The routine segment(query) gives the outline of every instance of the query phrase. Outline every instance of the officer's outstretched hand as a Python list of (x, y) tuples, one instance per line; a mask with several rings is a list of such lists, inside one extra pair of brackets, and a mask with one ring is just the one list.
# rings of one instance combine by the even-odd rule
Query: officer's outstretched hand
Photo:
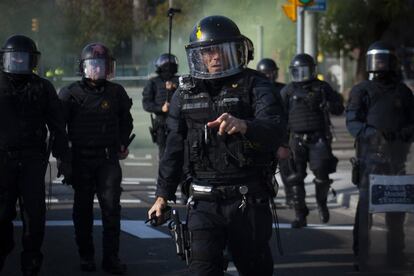
[(126, 159), (129, 153), (129, 151), (127, 147), (126, 149), (124, 145), (121, 145), (120, 150), (118, 153), (118, 156), (119, 160), (123, 160)]
[(162, 197), (157, 197), (157, 198), (155, 202), (148, 212), (148, 218), (151, 219), (153, 215), (154, 211), (157, 217), (159, 217), (162, 215), (162, 211), (167, 205), (167, 200)]
[(222, 135), (226, 133), (230, 135), (237, 133), (245, 134), (247, 130), (247, 125), (245, 121), (237, 118), (228, 113), (224, 113), (215, 120), (207, 123), (208, 128), (219, 128), (218, 131), (218, 135)]

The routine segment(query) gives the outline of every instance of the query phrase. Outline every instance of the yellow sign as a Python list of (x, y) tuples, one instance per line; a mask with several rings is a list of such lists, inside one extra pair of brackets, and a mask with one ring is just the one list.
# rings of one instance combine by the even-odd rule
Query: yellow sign
[(289, 3), (284, 4), (283, 3), (282, 8), (285, 14), (288, 18), (294, 22), (296, 22), (297, 18), (297, 1), (295, 0), (288, 0)]

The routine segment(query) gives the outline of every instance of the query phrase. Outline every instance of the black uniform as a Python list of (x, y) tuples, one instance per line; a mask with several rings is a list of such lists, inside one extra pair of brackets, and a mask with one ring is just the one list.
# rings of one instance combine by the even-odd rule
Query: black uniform
[(120, 228), (120, 215), (121, 209), (120, 202), (122, 174), (117, 154), (120, 150), (120, 145), (127, 145), (129, 136), (133, 128), (130, 110), (133, 103), (122, 86), (105, 80), (97, 87), (92, 86), (84, 79), (61, 89), (59, 98), (63, 101), (70, 142), (72, 143), (73, 163), (73, 187), (75, 191), (74, 199), (73, 214), (76, 236), (76, 240), (81, 258), (89, 260), (94, 256), (94, 248), (92, 235), (93, 225), (93, 199), (96, 192), (102, 210), (103, 234), (103, 252), (104, 260), (118, 257)]
[[(286, 200), (286, 205), (291, 206), (292, 202), (293, 194), (292, 186), (290, 182), (289, 184), (288, 177), (292, 174), (291, 163), (293, 162), (293, 158), (288, 157), (290, 158), (286, 159), (278, 159), (277, 163), (278, 163), (279, 168), (280, 176), (283, 182), (285, 192)], [(273, 84), (275, 88), (276, 94), (278, 97), (281, 102), (281, 92), (285, 85), (284, 83), (277, 82), (273, 82)], [(285, 146), (288, 146), (288, 137), (285, 138), (287, 138), (285, 142)], [(286, 119), (287, 118), (287, 114), (285, 114)]]
[(155, 114), (155, 120), (152, 131), (154, 131), (156, 139), (154, 142), (158, 145), (159, 149), (159, 158), (160, 160), (165, 150), (166, 139), (167, 135), (166, 130), (166, 123), (167, 113), (162, 112), (162, 107), (165, 103), (170, 101), (174, 93), (174, 91), (167, 90), (165, 84), (168, 80), (174, 83), (178, 88), (178, 77), (174, 76), (168, 79), (165, 79), (160, 76), (157, 76), (150, 79), (146, 85), (143, 91), (143, 96), (142, 103), (144, 110)]
[[(187, 148), (190, 171), (195, 185), (204, 186), (213, 185), (213, 192), (203, 199), (193, 193), (194, 203), (189, 212), (189, 227), (192, 237), (192, 259), (190, 268), (198, 275), (222, 275), (222, 258), (223, 250), (227, 244), (239, 272), (244, 275), (272, 275), (273, 263), (268, 243), (271, 237), (272, 227), (272, 219), (269, 207), (269, 192), (267, 188), (268, 167), (280, 142), (277, 138), (285, 135), (285, 126), (281, 117), (283, 113), (281, 103), (277, 101), (271, 84), (254, 71), (247, 69), (236, 75), (214, 82), (206, 80), (197, 80), (193, 88), (185, 89), (181, 87), (173, 96), (167, 121), (169, 132), (165, 154), (160, 164), (157, 191), (155, 195), (174, 200), (177, 186), (180, 180), (185, 148)], [(206, 129), (206, 123), (214, 120), (224, 112), (247, 121), (247, 132), (243, 135), (239, 134), (219, 136), (216, 129)], [(237, 187), (248, 186), (247, 208), (239, 208), (242, 198)], [(221, 197), (213, 196), (217, 192)]]
[(42, 262), (42, 254), (40, 250), (44, 235), (45, 219), (45, 175), (49, 156), (46, 149), (47, 127), (54, 135), (53, 155), (65, 162), (70, 162), (67, 138), (61, 104), (57, 96), (53, 85), (48, 81), (32, 74), (18, 76), (0, 72), (0, 207), (0, 271), (5, 257), (11, 252), (14, 246), (13, 235), (13, 221), (16, 216), (16, 201), (19, 200), (24, 232), (23, 239), (23, 251), (21, 256), (23, 275), (36, 275)]
[(294, 196), (293, 202), (296, 213), (305, 216), (309, 213), (305, 202), (305, 195), (304, 180), (307, 174), (305, 170), (309, 161), (311, 170), (315, 176), (314, 181), (318, 206), (326, 206), (327, 196), (331, 182), (329, 178), (329, 174), (335, 172), (337, 160), (332, 154), (331, 145), (331, 134), (329, 128), (329, 113), (339, 115), (344, 111), (342, 97), (329, 86), (326, 82), (315, 79), (310, 81), (300, 82), (292, 82), (283, 88), (281, 96), (288, 114), (288, 127), (290, 134), (290, 148), (292, 152), (295, 166), (293, 175), (288, 178), (292, 187)]
[[(360, 165), (360, 176), (358, 180), (359, 199), (354, 228), (354, 254), (366, 260), (369, 246), (368, 225), (368, 201), (369, 175), (373, 173), (377, 174), (392, 175), (405, 174), (405, 162), (414, 128), (414, 98), (409, 88), (395, 78), (387, 78), (383, 79), (375, 79), (371, 81), (365, 81), (352, 88), (346, 111), (347, 127), (352, 136), (356, 137), (357, 155)], [(404, 238), (404, 223), (405, 213), (386, 213), (387, 237), (387, 254), (391, 261), (403, 262)]]

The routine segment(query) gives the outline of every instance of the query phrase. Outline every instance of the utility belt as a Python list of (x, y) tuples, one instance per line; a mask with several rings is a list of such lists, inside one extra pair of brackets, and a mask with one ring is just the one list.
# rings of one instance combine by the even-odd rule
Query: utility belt
[(260, 202), (264, 200), (268, 202), (269, 195), (267, 195), (265, 190), (261, 187), (259, 183), (248, 183), (237, 185), (224, 185), (224, 183), (221, 185), (214, 185), (209, 182), (201, 180), (194, 180), (190, 185), (190, 196), (193, 200), (214, 201), (234, 200), (241, 199), (245, 197), (256, 202)]
[(291, 136), (292, 138), (301, 140), (302, 142), (309, 143), (315, 143), (320, 139), (327, 139), (326, 134), (323, 132), (322, 132), (316, 131), (318, 132), (302, 133), (292, 133)]
[(74, 146), (72, 149), (73, 155), (76, 160), (76, 158), (95, 159), (110, 159), (116, 157), (117, 157), (118, 150), (113, 146), (107, 147), (92, 148), (90, 147), (80, 147)]

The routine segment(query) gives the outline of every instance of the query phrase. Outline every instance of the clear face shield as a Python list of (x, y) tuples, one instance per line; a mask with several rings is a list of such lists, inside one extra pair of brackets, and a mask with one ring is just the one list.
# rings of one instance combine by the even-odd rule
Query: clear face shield
[(316, 71), (314, 66), (311, 67), (307, 66), (290, 66), (290, 68), (291, 78), (292, 82), (302, 82), (314, 79), (316, 76)]
[(35, 68), (37, 64), (38, 56), (40, 55), (26, 52), (3, 52), (3, 71), (8, 73), (15, 74), (31, 74)]
[(278, 76), (278, 71), (276, 70), (263, 70), (259, 71), (262, 72), (270, 81), (275, 82), (277, 80)]
[(392, 53), (388, 50), (378, 50), (374, 49), (367, 52), (366, 61), (366, 71), (369, 72), (381, 72), (394, 71), (395, 69), (395, 65), (394, 63), (395, 59)]
[(203, 79), (212, 79), (221, 78), (233, 75), (242, 71), (242, 70), (246, 64), (247, 56), (247, 49), (246, 44), (243, 40), (238, 42), (225, 42), (220, 44), (205, 46), (201, 46), (193, 48), (187, 48), (187, 56), (191, 75), (196, 78)]
[(115, 67), (116, 65), (115, 60), (111, 59), (107, 60), (108, 59), (87, 59), (83, 61), (83, 77), (94, 81), (98, 80), (109, 79), (113, 78), (115, 74)]

